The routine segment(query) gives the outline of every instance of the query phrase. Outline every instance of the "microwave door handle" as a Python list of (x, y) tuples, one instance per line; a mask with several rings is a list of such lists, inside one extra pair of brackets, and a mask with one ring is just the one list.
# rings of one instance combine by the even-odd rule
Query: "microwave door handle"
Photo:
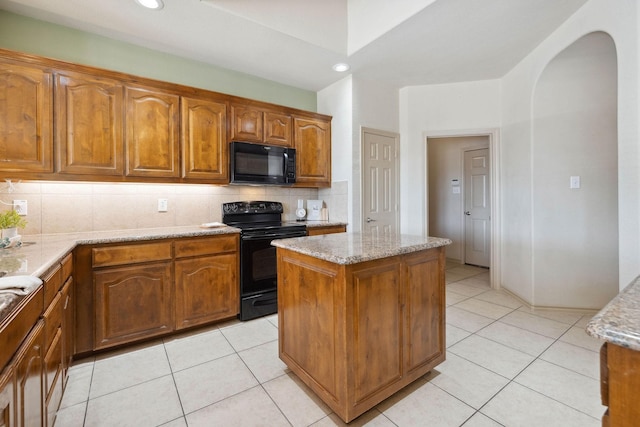
[(285, 183), (286, 182), (288, 181), (287, 177), (288, 163), (288, 154), (286, 150), (285, 150), (283, 154), (284, 156), (282, 175), (284, 179)]

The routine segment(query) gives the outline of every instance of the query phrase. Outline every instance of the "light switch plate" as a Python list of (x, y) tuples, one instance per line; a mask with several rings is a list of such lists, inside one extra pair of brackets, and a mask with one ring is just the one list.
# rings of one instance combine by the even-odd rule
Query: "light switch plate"
[(580, 187), (580, 176), (571, 176), (570, 179), (570, 189), (579, 189)]

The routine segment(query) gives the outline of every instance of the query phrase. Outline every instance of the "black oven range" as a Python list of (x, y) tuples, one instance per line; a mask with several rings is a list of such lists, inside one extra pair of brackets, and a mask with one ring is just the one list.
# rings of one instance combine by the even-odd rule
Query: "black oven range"
[(222, 223), (241, 229), (240, 260), (240, 308), (239, 319), (244, 321), (272, 314), (277, 312), (277, 279), (276, 248), (271, 245), (271, 241), (275, 239), (306, 236), (306, 225), (294, 222), (283, 222), (281, 218), (283, 211), (282, 203), (266, 201), (242, 201), (222, 204)]

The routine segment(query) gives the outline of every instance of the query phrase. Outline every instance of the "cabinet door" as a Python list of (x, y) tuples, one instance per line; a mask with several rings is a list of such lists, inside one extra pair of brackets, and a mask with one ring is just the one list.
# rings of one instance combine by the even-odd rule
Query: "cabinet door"
[(263, 142), (263, 111), (259, 109), (243, 105), (235, 105), (231, 104), (231, 140)]
[(358, 402), (373, 394), (382, 390), (390, 384), (399, 380), (403, 376), (402, 325), (402, 306), (403, 294), (399, 263), (395, 261), (388, 262), (384, 260), (359, 265), (353, 273), (353, 301), (352, 305), (354, 326), (353, 331), (354, 367), (355, 380), (354, 399)]
[(123, 175), (123, 89), (121, 84), (114, 80), (104, 79), (77, 73), (65, 72), (57, 74), (55, 82), (56, 130), (55, 136), (56, 140), (58, 169), (60, 173), (98, 175)]
[(416, 369), (433, 362), (439, 358), (444, 361), (445, 341), (445, 324), (444, 320), (445, 302), (444, 267), (445, 263), (444, 253), (441, 248), (407, 257), (406, 264), (407, 284), (405, 309), (406, 319), (404, 348), (406, 372), (410, 374), (412, 370)]
[(6, 62), (0, 64), (0, 172), (53, 172), (52, 107), (52, 95), (51, 74), (40, 69)]
[(75, 336), (74, 331), (75, 327), (74, 288), (73, 278), (71, 276), (65, 284), (61, 292), (63, 309), (62, 318), (63, 363), (63, 378), (65, 385), (68, 378), (68, 370), (71, 364), (74, 353), (74, 340)]
[(330, 187), (331, 182), (331, 140), (330, 123), (324, 121), (300, 118), (294, 118), (294, 146), (296, 150), (297, 171), (296, 184), (298, 186)]
[(57, 410), (62, 399), (63, 392), (62, 349), (62, 329), (58, 328), (56, 334), (53, 339), (50, 347), (46, 352), (44, 362), (44, 390), (43, 395), (45, 399), (45, 417), (47, 422), (46, 426), (53, 426)]
[(41, 319), (34, 327), (22, 345), (16, 356), (14, 363), (16, 374), (16, 390), (17, 426), (37, 426), (44, 425), (43, 412), (43, 361), (44, 357), (43, 352), (43, 322)]
[(280, 145), (289, 147), (292, 146), (292, 119), (289, 115), (270, 112), (264, 112), (264, 142), (273, 145)]
[(238, 258), (236, 254), (223, 254), (223, 255), (200, 257), (175, 261), (176, 287), (176, 330), (216, 320), (232, 317), (238, 314), (239, 301)]
[(173, 304), (171, 292), (172, 288), (171, 262), (115, 268), (110, 268), (94, 272), (95, 294), (95, 342), (94, 349), (100, 349), (166, 333), (173, 330)]
[(126, 176), (151, 177), (179, 177), (179, 96), (144, 88), (126, 87), (126, 150), (127, 154), (126, 169)]
[(228, 183), (228, 149), (226, 137), (226, 104), (222, 102), (207, 101), (198, 99), (182, 98), (181, 130), (183, 167), (183, 178), (201, 179), (217, 183)]
[(0, 372), (0, 427), (11, 427), (16, 425), (14, 420), (15, 414), (15, 388), (14, 390), (15, 379), (13, 365), (9, 365), (4, 371)]

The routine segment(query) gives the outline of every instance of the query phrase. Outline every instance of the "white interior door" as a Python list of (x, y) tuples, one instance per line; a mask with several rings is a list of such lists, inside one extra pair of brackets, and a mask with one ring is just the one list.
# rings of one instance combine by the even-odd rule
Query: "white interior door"
[(489, 149), (464, 151), (464, 214), (465, 242), (464, 263), (486, 267), (490, 267), (491, 208), (490, 181), (490, 162)]
[(399, 134), (364, 128), (362, 128), (362, 192), (363, 196), (362, 217), (362, 231), (376, 235), (387, 235), (399, 232), (398, 203), (398, 152)]

